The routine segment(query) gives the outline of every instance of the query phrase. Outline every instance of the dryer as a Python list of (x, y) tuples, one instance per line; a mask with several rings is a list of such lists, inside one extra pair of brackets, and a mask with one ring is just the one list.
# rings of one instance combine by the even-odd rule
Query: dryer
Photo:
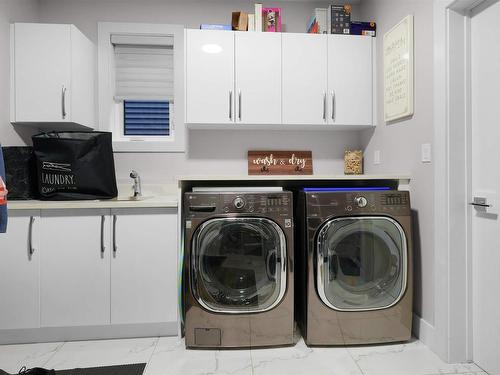
[(294, 344), (293, 213), (292, 192), (191, 192), (184, 195), (185, 245), (183, 271), (183, 296), (185, 343), (187, 348), (228, 348), (261, 347)]
[(302, 288), (297, 289), (297, 309), (298, 319), (306, 344), (314, 346), (366, 344), (405, 341), (411, 338), (413, 285), (411, 212), (409, 193), (404, 191), (311, 191), (299, 193), (298, 216), (301, 222), (297, 225), (300, 245), (296, 247), (297, 277)]

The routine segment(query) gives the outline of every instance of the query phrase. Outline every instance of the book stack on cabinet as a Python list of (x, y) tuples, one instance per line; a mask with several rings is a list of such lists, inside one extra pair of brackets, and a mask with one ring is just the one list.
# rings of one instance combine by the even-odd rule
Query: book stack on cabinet
[(306, 29), (307, 33), (322, 34), (336, 34), (353, 35), (376, 36), (376, 22), (369, 22), (355, 21), (351, 20), (352, 8), (350, 5), (331, 5), (327, 8), (315, 8)]

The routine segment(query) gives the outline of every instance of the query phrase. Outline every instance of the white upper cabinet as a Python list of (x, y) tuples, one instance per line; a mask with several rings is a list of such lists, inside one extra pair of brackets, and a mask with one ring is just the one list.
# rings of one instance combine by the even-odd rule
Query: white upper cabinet
[(374, 117), (374, 38), (365, 36), (282, 33), (266, 33), (196, 30), (187, 30), (186, 75), (187, 123), (204, 125), (221, 125), (221, 129), (228, 125), (262, 125), (280, 129), (290, 125), (299, 128), (307, 129), (318, 125), (325, 129), (359, 129), (375, 125)]
[(235, 32), (235, 80), (236, 102), (236, 122), (244, 124), (281, 124), (281, 33), (261, 33)]
[(0, 236), (0, 329), (33, 328), (39, 327), (40, 323), (39, 294), (39, 263), (40, 259), (39, 234), (39, 211), (26, 212), (10, 211), (9, 215), (8, 232)]
[(224, 124), (234, 123), (234, 33), (225, 31), (199, 30), (186, 30), (186, 122), (191, 123)]
[(112, 211), (113, 229), (113, 254), (111, 262), (111, 324), (160, 323), (177, 321), (177, 209), (121, 209)]
[(329, 108), (328, 119), (329, 123), (340, 125), (374, 125), (373, 107), (373, 41), (372, 37), (360, 36), (328, 35), (328, 104)]
[(11, 24), (11, 123), (30, 124), (42, 127), (47, 124), (61, 128), (79, 127), (83, 126), (93, 128), (96, 120), (95, 111), (95, 47), (74, 25), (23, 23)]
[(327, 58), (327, 35), (321, 34), (305, 34), (283, 33), (282, 39), (283, 95), (283, 124), (299, 124), (310, 125), (327, 124), (327, 73), (328, 69)]

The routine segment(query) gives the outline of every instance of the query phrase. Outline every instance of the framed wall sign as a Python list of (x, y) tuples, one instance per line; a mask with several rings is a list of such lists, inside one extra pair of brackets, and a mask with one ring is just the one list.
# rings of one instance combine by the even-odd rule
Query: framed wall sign
[(248, 151), (248, 175), (313, 175), (312, 155), (312, 151)]
[(414, 20), (411, 14), (401, 21), (385, 34), (383, 39), (384, 83), (384, 118), (386, 122), (390, 122), (413, 115), (414, 111)]

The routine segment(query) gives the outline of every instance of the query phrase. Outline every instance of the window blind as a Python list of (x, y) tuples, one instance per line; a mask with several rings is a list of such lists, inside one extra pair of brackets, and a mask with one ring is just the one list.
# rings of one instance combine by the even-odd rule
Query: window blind
[(174, 96), (174, 72), (173, 49), (173, 37), (111, 35), (111, 41), (114, 45), (116, 85), (115, 94), (115, 100), (160, 100), (173, 102)]
[(167, 101), (142, 101), (124, 100), (124, 135), (129, 136), (170, 136), (170, 103)]

